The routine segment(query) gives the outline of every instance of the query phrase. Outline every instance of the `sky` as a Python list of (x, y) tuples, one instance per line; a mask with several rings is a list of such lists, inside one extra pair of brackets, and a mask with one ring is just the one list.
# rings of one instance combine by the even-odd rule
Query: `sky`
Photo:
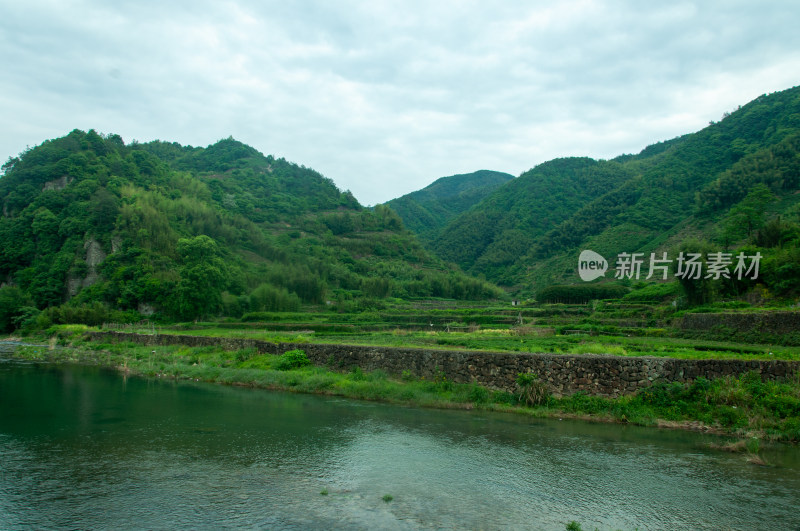
[(800, 7), (795, 0), (663, 2), (626, 1), (346, 1), (78, 1), (0, 0), (0, 158), (4, 161), (28, 148), (78, 129), (119, 134), (127, 142), (161, 140), (202, 147), (231, 136), (261, 151), (317, 170), (368, 206), (423, 188), (439, 177), (487, 169), (519, 174), (548, 160), (569, 155), (604, 159), (640, 151), (648, 145), (698, 130), (760, 95), (800, 85)]

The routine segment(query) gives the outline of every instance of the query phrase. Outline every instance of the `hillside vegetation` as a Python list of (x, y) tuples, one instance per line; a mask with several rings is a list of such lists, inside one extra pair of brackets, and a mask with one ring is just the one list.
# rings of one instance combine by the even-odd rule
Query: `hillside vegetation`
[(203, 316), (238, 316), (251, 311), (297, 310), (301, 305), (321, 305), (341, 311), (370, 306), (387, 297), (444, 297), (460, 299), (483, 299), (502, 295), (495, 287), (469, 277), (429, 254), (404, 227), (400, 219), (389, 207), (363, 208), (349, 192), (340, 192), (332, 182), (311, 169), (266, 155), (229, 137), (203, 149), (158, 141), (125, 145), (119, 136), (74, 130), (65, 137), (47, 141), (7, 161), (0, 183), (0, 241), (0, 329), (7, 331), (32, 320), (102, 322), (114, 310), (117, 321), (154, 313), (170, 318), (193, 319)]
[(410, 193), (385, 203), (401, 217), (406, 228), (415, 233), (424, 243), (428, 243), (436, 238), (441, 230), (453, 219), (479, 202), (500, 186), (513, 179), (512, 175), (495, 171), (482, 170), (472, 173), (442, 177), (423, 189)]
[(517, 262), (546, 231), (567, 219), (574, 212), (590, 201), (612, 191), (634, 176), (620, 164), (612, 162), (600, 162), (587, 158), (568, 158), (553, 160), (536, 167), (498, 189), (478, 205), (452, 221), (433, 243), (433, 248), (444, 259), (456, 262), (464, 269), (505, 284), (511, 284), (522, 265)]
[[(665, 251), (674, 263), (680, 251), (701, 253), (762, 254), (758, 282), (705, 281), (682, 282), (688, 302), (707, 302), (715, 297), (738, 296), (760, 287), (762, 297), (794, 297), (800, 294), (800, 139), (800, 87), (756, 98), (701, 131), (647, 147), (638, 155), (624, 155), (608, 161), (575, 158), (550, 161), (536, 167), (498, 189), (468, 211), (451, 221), (432, 244), (439, 256), (456, 262), (466, 271), (486, 278), (529, 297), (549, 285), (582, 283), (577, 275), (578, 255), (582, 249), (594, 250), (608, 260), (610, 268), (604, 279), (613, 279), (615, 260), (620, 253), (641, 253), (645, 258), (641, 279), (646, 277), (650, 252), (661, 258)], [(636, 280), (632, 275), (620, 279), (624, 285)]]

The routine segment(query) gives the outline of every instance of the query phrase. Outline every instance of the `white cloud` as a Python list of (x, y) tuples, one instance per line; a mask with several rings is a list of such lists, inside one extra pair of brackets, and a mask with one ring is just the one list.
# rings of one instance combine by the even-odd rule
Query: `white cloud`
[(5, 67), (0, 82), (0, 111), (5, 125), (0, 132), (0, 159), (76, 128), (121, 134), (127, 141), (160, 139), (201, 146), (231, 135), (261, 150), (319, 170), (368, 205), (420, 188), (441, 176), (489, 168), (517, 174), (556, 156), (583, 155), (604, 158), (640, 150), (648, 144), (693, 131), (761, 94), (796, 86), (800, 63), (800, 15), (791, 2), (677, 2), (653, 5), (630, 1), (510, 2), (250, 2), (117, 2), (23, 2), (0, 6), (0, 60)]

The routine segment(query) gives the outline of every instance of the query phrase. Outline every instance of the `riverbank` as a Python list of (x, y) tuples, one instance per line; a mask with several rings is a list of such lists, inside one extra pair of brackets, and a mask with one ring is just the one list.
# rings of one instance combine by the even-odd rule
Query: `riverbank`
[(718, 360), (641, 356), (618, 356), (611, 354), (556, 354), (543, 351), (522, 352), (474, 351), (470, 349), (450, 350), (404, 346), (383, 347), (348, 344), (302, 343), (257, 340), (249, 338), (163, 334), (143, 334), (108, 331), (87, 331), (83, 337), (98, 342), (129, 342), (148, 347), (179, 345), (195, 347), (217, 347), (228, 350), (255, 349), (256, 353), (278, 355), (291, 350), (302, 349), (313, 365), (346, 368), (358, 367), (363, 371), (381, 370), (396, 376), (408, 370), (414, 377), (445, 378), (457, 383), (475, 383), (493, 389), (516, 392), (518, 376), (522, 373), (540, 374), (543, 386), (558, 397), (582, 392), (588, 395), (612, 398), (635, 393), (657, 382), (688, 384), (703, 378), (709, 380), (731, 376), (737, 378), (746, 373), (756, 372), (763, 381), (787, 381), (800, 372), (800, 362), (781, 360), (752, 360), (732, 359)]
[(636, 393), (608, 398), (578, 393), (557, 398), (545, 392), (536, 403), (526, 403), (531, 382), (521, 381), (516, 392), (496, 390), (472, 383), (455, 383), (442, 373), (427, 377), (418, 377), (406, 371), (396, 378), (381, 370), (366, 371), (356, 368), (345, 370), (335, 365), (322, 367), (292, 363), (285, 355), (261, 354), (254, 348), (227, 350), (217, 347), (160, 346), (156, 348), (128, 343), (85, 342), (75, 338), (70, 346), (19, 347), (14, 355), (19, 358), (36, 361), (60, 363), (90, 363), (145, 377), (184, 379), (283, 391), (322, 394), (423, 407), (474, 409), (510, 412), (538, 417), (569, 418), (667, 428), (699, 430), (740, 438), (800, 442), (800, 379), (797, 375), (785, 382), (762, 381), (756, 372), (710, 380), (701, 378), (691, 383), (656, 383)]

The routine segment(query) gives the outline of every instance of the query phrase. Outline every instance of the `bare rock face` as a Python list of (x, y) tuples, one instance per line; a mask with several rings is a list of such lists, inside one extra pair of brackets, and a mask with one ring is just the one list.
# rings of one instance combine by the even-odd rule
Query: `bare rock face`
[(84, 243), (84, 248), (87, 252), (85, 261), (89, 267), (93, 268), (100, 264), (107, 256), (103, 250), (99, 242), (92, 238), (90, 238)]
[(71, 177), (66, 175), (61, 176), (63, 177), (46, 182), (43, 187), (43, 191), (52, 190), (62, 190), (75, 179)]
[(88, 271), (86, 276), (81, 282), (81, 287), (87, 287), (93, 285), (99, 279), (99, 275), (97, 271), (97, 267), (107, 256), (99, 242), (97, 242), (94, 238), (90, 238), (84, 243), (84, 248), (86, 251), (86, 256), (85, 261), (88, 267)]
[(81, 278), (70, 275), (67, 279), (67, 298), (75, 297), (83, 284), (83, 280)]

